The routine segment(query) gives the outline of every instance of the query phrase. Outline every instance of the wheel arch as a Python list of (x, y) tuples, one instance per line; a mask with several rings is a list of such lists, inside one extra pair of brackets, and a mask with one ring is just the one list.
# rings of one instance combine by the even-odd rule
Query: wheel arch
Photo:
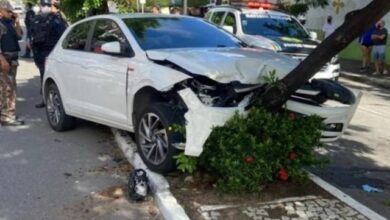
[(133, 125), (136, 125), (136, 120), (141, 112), (148, 106), (153, 103), (156, 102), (161, 102), (168, 101), (163, 97), (163, 93), (160, 91), (151, 86), (145, 86), (137, 91), (134, 96), (132, 107), (133, 110), (132, 115), (132, 119)]

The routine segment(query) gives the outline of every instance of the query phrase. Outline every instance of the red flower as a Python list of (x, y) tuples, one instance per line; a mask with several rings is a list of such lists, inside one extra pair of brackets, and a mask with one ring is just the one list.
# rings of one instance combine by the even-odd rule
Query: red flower
[(288, 155), (289, 160), (290, 160), (294, 161), (297, 157), (297, 154), (294, 152), (290, 152)]
[(282, 168), (278, 171), (278, 176), (277, 174), (278, 179), (283, 181), (287, 181), (289, 177), (288, 172), (286, 169)]
[(296, 119), (296, 114), (292, 112), (289, 112), (288, 115), (288, 119), (292, 121)]
[(249, 155), (245, 156), (244, 159), (245, 163), (249, 164), (253, 164), (255, 162), (253, 157)]

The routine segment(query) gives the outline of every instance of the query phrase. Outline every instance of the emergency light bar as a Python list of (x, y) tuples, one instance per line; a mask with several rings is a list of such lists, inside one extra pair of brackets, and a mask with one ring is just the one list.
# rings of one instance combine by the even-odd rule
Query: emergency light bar
[(278, 8), (277, 5), (271, 3), (265, 0), (266, 1), (258, 0), (231, 0), (231, 5), (235, 7), (245, 8), (256, 9), (263, 9), (265, 10), (276, 9)]

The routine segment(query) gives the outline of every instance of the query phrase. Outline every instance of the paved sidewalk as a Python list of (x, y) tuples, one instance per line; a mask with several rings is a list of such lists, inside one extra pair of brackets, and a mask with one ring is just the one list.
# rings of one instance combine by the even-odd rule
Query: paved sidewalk
[[(369, 71), (366, 73), (360, 73), (360, 69), (361, 63), (360, 61), (346, 60), (342, 60), (340, 61), (341, 67), (341, 77), (343, 77), (354, 81), (368, 84), (381, 87), (384, 88), (390, 88), (390, 73), (385, 75), (372, 75), (373, 69), (374, 67)], [(388, 65), (386, 70), (390, 71), (390, 67)]]

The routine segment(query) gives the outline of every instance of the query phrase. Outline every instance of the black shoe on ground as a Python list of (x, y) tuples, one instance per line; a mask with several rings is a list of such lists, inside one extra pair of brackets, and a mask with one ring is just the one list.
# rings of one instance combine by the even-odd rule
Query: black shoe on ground
[(46, 106), (44, 102), (42, 102), (37, 104), (34, 106), (37, 108), (44, 108)]
[(17, 119), (9, 121), (4, 121), (3, 123), (3, 120), (0, 124), (3, 126), (20, 126), (25, 124), (24, 121)]

